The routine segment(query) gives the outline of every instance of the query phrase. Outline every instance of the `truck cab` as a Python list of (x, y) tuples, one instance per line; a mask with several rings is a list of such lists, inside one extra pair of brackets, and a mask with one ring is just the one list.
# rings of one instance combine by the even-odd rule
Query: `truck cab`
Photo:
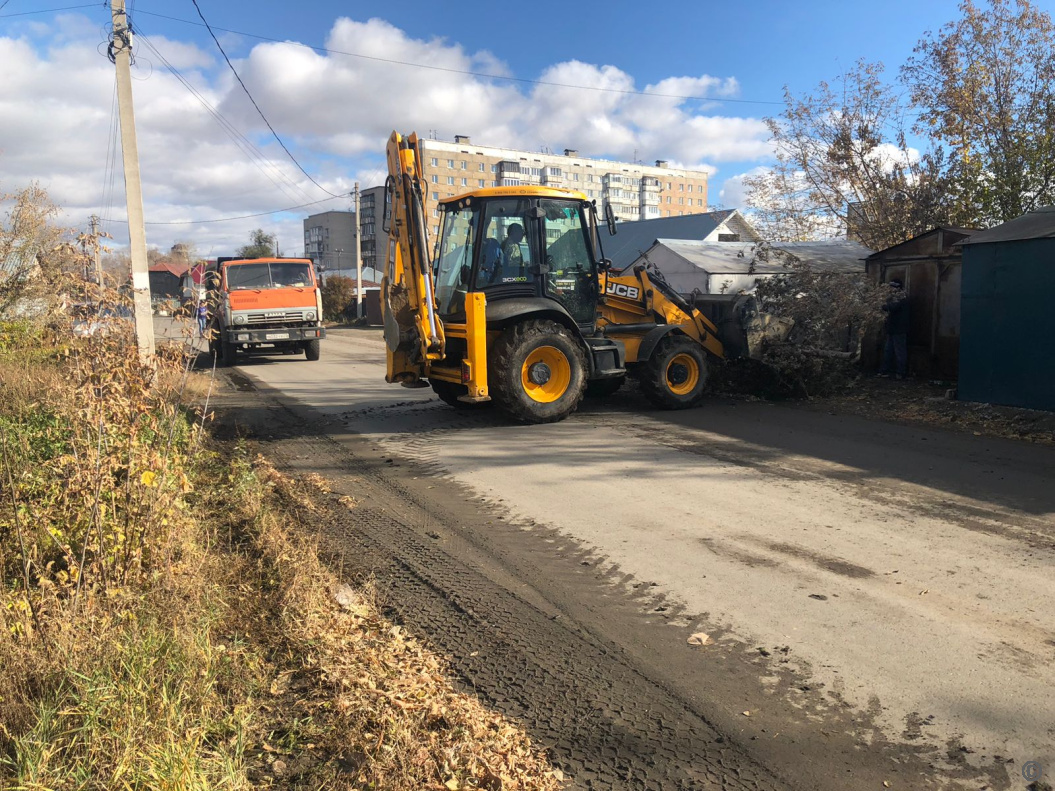
[(218, 259), (218, 269), (208, 277), (212, 320), (211, 347), (225, 364), (234, 364), (240, 355), (305, 353), (307, 360), (319, 360), (320, 342), (326, 335), (321, 323), (322, 311), (321, 291), (310, 259), (276, 258)]

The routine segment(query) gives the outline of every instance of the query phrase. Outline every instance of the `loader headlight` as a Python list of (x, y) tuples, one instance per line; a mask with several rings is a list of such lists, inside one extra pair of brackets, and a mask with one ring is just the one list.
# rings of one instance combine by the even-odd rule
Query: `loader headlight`
[(248, 321), (245, 315), (236, 315), (234, 318), (234, 324), (244, 324)]
[(307, 321), (312, 321), (316, 319), (316, 313), (314, 310), (310, 310), (305, 313), (305, 317)]

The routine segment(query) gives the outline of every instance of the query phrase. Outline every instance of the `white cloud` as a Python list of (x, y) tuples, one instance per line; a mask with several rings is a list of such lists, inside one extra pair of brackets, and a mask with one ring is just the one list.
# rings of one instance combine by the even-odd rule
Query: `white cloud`
[[(470, 74), (509, 75), (508, 67), (490, 51), (474, 51), (442, 39), (416, 39), (382, 19), (360, 21), (340, 17), (327, 36), (325, 54), (295, 43), (256, 43), (235, 64), (260, 107), (308, 172), (331, 193), (348, 194), (357, 179), (364, 188), (383, 182), (384, 144), (391, 130), (471, 135), (475, 143), (532, 149), (575, 148), (585, 156), (668, 161), (713, 172), (717, 163), (761, 161), (769, 156), (768, 132), (759, 118), (716, 115), (717, 104), (678, 96), (722, 98), (737, 96), (740, 87), (734, 77), (672, 76), (644, 87), (640, 96), (633, 76), (616, 67), (571, 60), (554, 63), (537, 75), (540, 84), (529, 85)], [(138, 41), (134, 88), (141, 166), (148, 222), (171, 222), (252, 214), (327, 197), (283, 153), (220, 57), (189, 42), (151, 35), (149, 42), (190, 82), (201, 98), (191, 94), (142, 40)], [(106, 205), (114, 76), (96, 23), (67, 14), (58, 25), (0, 37), (0, 59), (7, 67), (0, 88), (0, 186), (9, 189), (36, 180), (51, 190), (53, 199), (67, 208), (68, 221), (82, 225), (93, 210), (117, 218), (125, 216), (119, 159), (114, 205)], [(286, 252), (301, 251), (301, 217), (312, 211), (349, 207), (344, 198), (289, 214), (223, 223), (148, 226), (148, 241), (166, 249), (175, 240), (193, 241), (201, 253), (221, 254), (247, 241), (249, 230), (259, 226), (278, 234)], [(224, 130), (202, 102), (211, 106), (250, 142)], [(121, 242), (122, 225), (110, 229)]]
[(759, 166), (748, 171), (734, 175), (723, 182), (716, 203), (728, 208), (743, 208), (746, 204), (747, 191), (743, 182), (745, 178), (759, 175), (766, 172), (767, 168), (763, 166)]

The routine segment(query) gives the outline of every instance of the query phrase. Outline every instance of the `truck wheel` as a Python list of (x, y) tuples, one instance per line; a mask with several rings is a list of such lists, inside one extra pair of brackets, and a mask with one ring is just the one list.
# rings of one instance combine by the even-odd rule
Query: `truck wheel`
[(562, 420), (575, 411), (584, 394), (585, 384), (586, 356), (580, 344), (564, 326), (550, 320), (528, 320), (507, 328), (494, 344), (489, 357), (489, 384), (494, 398), (499, 407), (516, 420), (527, 423), (547, 423)]
[(231, 366), (235, 365), (236, 359), (236, 347), (234, 343), (224, 341), (220, 341), (221, 359), (225, 366)]
[(478, 409), (489, 406), (491, 402), (468, 402), (460, 401), (458, 397), (468, 393), (468, 386), (430, 378), (429, 383), (438, 397), (447, 404), (459, 410), (469, 410)]
[(642, 392), (655, 407), (668, 410), (689, 408), (696, 405), (703, 397), (708, 377), (706, 353), (700, 345), (686, 336), (668, 335), (660, 343), (650, 358), (645, 364), (640, 375), (640, 384)]
[(305, 354), (307, 361), (318, 361), (320, 358), (320, 339), (315, 339), (307, 342), (304, 347)]
[(585, 394), (587, 398), (602, 398), (610, 396), (617, 392), (623, 385), (625, 381), (625, 376), (590, 380), (587, 384)]

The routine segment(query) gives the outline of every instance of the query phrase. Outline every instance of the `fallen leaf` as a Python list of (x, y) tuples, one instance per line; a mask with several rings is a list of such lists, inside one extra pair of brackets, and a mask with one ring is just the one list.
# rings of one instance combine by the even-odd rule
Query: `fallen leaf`
[(460, 787), (459, 781), (457, 779), (453, 778), (445, 782), (445, 786), (452, 791), (457, 791)]
[(703, 646), (709, 644), (711, 641), (710, 637), (705, 633), (699, 632), (701, 633), (695, 633), (690, 636), (687, 641), (689, 645), (698, 646)]
[(929, 589), (925, 589), (921, 591), (920, 591), (919, 595), (922, 595), (920, 596), (927, 594), (929, 591)]
[(746, 710), (742, 712), (743, 716), (750, 716), (751, 712), (748, 710)]
[(891, 786), (889, 782), (887, 781), (883, 781), (883, 784), (884, 788), (890, 788)]

